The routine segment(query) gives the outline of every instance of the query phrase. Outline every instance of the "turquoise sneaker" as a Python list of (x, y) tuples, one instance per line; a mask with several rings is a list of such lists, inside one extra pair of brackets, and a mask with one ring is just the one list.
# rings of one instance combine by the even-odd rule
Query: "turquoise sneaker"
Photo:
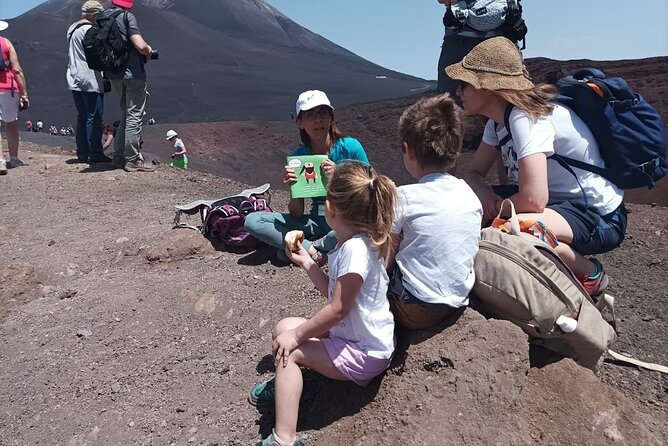
[(275, 400), (275, 377), (273, 377), (268, 380), (255, 386), (249, 393), (248, 398), (249, 403), (254, 406), (259, 407), (263, 407), (273, 405)]
[(255, 446), (303, 446), (305, 441), (305, 437), (299, 436), (297, 440), (289, 444), (284, 442), (276, 435), (275, 430), (272, 430), (272, 434), (263, 440), (256, 443)]

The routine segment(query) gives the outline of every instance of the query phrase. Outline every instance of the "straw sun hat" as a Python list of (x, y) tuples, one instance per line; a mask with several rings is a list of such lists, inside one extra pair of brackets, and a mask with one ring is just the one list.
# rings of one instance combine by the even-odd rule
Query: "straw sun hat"
[(495, 37), (485, 40), (477, 45), (459, 62), (446, 67), (445, 71), (450, 78), (466, 82), (478, 89), (497, 90), (505, 89), (512, 90), (527, 90), (535, 87), (522, 61), (518, 48), (509, 40), (504, 37)]

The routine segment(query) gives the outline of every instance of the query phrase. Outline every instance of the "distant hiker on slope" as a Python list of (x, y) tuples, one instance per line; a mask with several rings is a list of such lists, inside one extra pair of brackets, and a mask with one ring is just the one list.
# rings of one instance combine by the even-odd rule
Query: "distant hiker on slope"
[[(29, 107), (25, 76), (21, 68), (15, 48), (10, 41), (0, 35), (0, 121), (5, 122), (10, 160), (7, 164), (2, 147), (2, 138), (0, 134), (0, 175), (7, 175), (7, 169), (23, 165), (22, 161), (18, 158), (19, 136), (18, 115), (19, 109), (24, 110)], [(9, 27), (8, 23), (0, 20), (0, 33)]]
[[(496, 216), (503, 198), (511, 198), (521, 220), (538, 220), (545, 224), (558, 239), (557, 253), (581, 281), (591, 296), (601, 295), (609, 281), (600, 262), (596, 258), (586, 259), (584, 255), (603, 253), (618, 247), (624, 239), (627, 223), (627, 214), (623, 202), (623, 191), (607, 179), (597, 174), (579, 169), (566, 170), (551, 156), (557, 154), (601, 167), (605, 166), (596, 140), (587, 126), (571, 109), (554, 102), (558, 90), (552, 85), (545, 84), (533, 85), (517, 48), (508, 38), (496, 37), (478, 44), (461, 62), (446, 67), (447, 75), (461, 82), (457, 91), (467, 115), (482, 115), (489, 118), (480, 144), (464, 177), (481, 200), (486, 221)], [(484, 178), (500, 154), (511, 185), (490, 187)]]
[(128, 172), (150, 172), (156, 169), (146, 163), (141, 156), (139, 143), (143, 116), (147, 97), (145, 64), (151, 57), (153, 50), (149, 44), (143, 39), (135, 15), (129, 11), (133, 7), (134, 0), (112, 0), (113, 7), (98, 14), (97, 21), (103, 20), (115, 15), (116, 24), (124, 40), (129, 42), (128, 58), (126, 64), (117, 70), (105, 72), (106, 77), (110, 79), (113, 91), (119, 94), (122, 115), (114, 143), (113, 163), (118, 167), (122, 167)]
[(83, 47), (84, 36), (95, 20), (96, 15), (104, 9), (99, 2), (92, 0), (84, 3), (81, 10), (82, 19), (71, 25), (67, 32), (68, 50), (68, 65), (66, 76), (68, 87), (72, 92), (77, 114), (76, 135), (76, 147), (77, 161), (81, 163), (101, 163), (112, 162), (111, 158), (104, 155), (102, 145), (102, 118), (104, 106), (104, 93), (102, 72), (92, 70), (88, 67)]
[(170, 166), (179, 168), (184, 169), (188, 169), (188, 159), (186, 155), (187, 150), (181, 139), (178, 138), (178, 134), (173, 130), (169, 130), (166, 134), (166, 140), (174, 143), (174, 151), (171, 158)]
[[(334, 117), (334, 109), (325, 93), (318, 90), (310, 90), (300, 94), (296, 103), (296, 122), (303, 144), (292, 151), (291, 156), (326, 154), (329, 159), (324, 161), (321, 166), (325, 175), (329, 178), (335, 165), (347, 160), (356, 160), (368, 165), (367, 156), (360, 142), (354, 138), (345, 136), (337, 127)], [(301, 198), (292, 198), (289, 203), (289, 213), (253, 213), (248, 215), (245, 221), (245, 227), (253, 235), (260, 240), (279, 249), (279, 258), (283, 258), (284, 235), (291, 230), (302, 230), (305, 234), (304, 248), (322, 265), (326, 262), (326, 254), (336, 246), (336, 238), (325, 218), (325, 197), (312, 198), (311, 210), (305, 214), (305, 200)], [(298, 180), (294, 168), (285, 165), (283, 180), (286, 186)]]
[(329, 276), (322, 271), (299, 242), (296, 253), (287, 248), (286, 253), (292, 261), (304, 269), (315, 286), (328, 299), (329, 303), (309, 319), (298, 317), (285, 318), (278, 322), (272, 332), (272, 353), (276, 370), (275, 377), (254, 387), (250, 392), (248, 400), (254, 406), (275, 406), (276, 423), (271, 435), (255, 446), (302, 445), (303, 441), (296, 432), (303, 381), (301, 367), (309, 368), (331, 379), (353, 382), (360, 386), (366, 386), (377, 376), (383, 373), (390, 364), (395, 347), (394, 322), (387, 298), (388, 278), (385, 269), (385, 262), (391, 250), (392, 211), (396, 195), (395, 185), (388, 177), (376, 174), (371, 168), (358, 162), (348, 162), (335, 167), (330, 180), (326, 203), (326, 218), (339, 237), (337, 246), (329, 255)]

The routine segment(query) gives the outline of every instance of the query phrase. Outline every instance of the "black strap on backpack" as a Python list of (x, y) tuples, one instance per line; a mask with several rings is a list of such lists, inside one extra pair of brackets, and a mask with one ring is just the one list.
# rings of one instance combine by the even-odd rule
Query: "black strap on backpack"
[(85, 25), (90, 25), (90, 23), (88, 22), (84, 22), (77, 24), (77, 25), (68, 36), (68, 43), (70, 43), (74, 33), (76, 32), (76, 30)]
[(10, 62), (9, 59), (5, 59), (4, 54), (1, 49), (5, 46), (9, 47), (7, 43), (8, 41), (4, 37), (0, 36), (0, 38), (3, 42), (0, 46), (0, 71), (2, 71), (9, 70), (10, 66)]
[(506, 18), (504, 23), (501, 27), (503, 35), (510, 40), (517, 43), (522, 42), (520, 50), (524, 50), (526, 47), (525, 37), (528, 31), (526, 24), (522, 17), (522, 5), (520, 4), (520, 0), (508, 0), (508, 9), (506, 13)]

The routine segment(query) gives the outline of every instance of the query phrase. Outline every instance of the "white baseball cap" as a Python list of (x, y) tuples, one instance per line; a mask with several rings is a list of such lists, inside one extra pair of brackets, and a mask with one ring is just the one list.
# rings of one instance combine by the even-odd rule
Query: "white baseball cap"
[(178, 135), (176, 131), (169, 129), (166, 133), (166, 140), (168, 140)]
[(296, 102), (296, 110), (295, 119), (298, 117), (300, 112), (309, 110), (322, 105), (328, 106), (331, 110), (335, 110), (334, 109), (325, 93), (319, 90), (309, 90), (300, 94)]
[(8, 22), (1, 20), (0, 21), (0, 31), (2, 31), (6, 30), (9, 26)]

